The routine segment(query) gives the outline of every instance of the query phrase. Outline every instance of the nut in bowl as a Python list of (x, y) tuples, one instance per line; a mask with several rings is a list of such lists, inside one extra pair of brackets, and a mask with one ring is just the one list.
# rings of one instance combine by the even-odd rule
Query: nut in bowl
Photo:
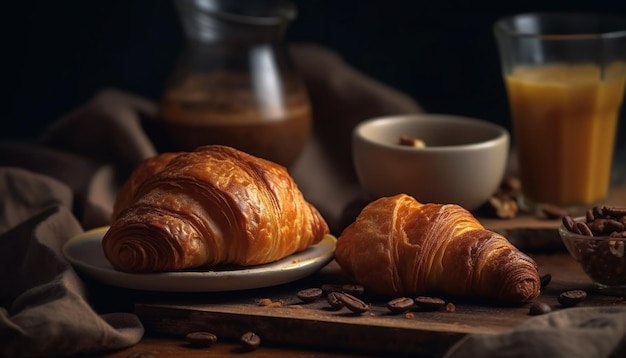
[(353, 130), (353, 156), (355, 168), (361, 186), (368, 200), (402, 193), (410, 195), (424, 203), (452, 203), (457, 204), (471, 211), (485, 203), (498, 188), (504, 176), (508, 160), (510, 136), (506, 129), (494, 123), (473, 118), (441, 114), (408, 114), (374, 118), (361, 123)]
[(563, 217), (563, 221), (558, 230), (560, 236), (568, 251), (598, 288), (626, 293), (626, 207), (597, 206), (590, 209), (585, 216), (574, 218), (567, 216)]

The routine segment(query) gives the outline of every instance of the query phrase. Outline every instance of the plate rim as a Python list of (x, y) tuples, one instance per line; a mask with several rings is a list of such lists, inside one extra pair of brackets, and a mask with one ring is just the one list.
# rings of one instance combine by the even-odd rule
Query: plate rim
[[(334, 259), (337, 238), (331, 234), (326, 234), (318, 243), (275, 262), (233, 270), (179, 271), (134, 274), (118, 271), (114, 269), (87, 262), (82, 258), (75, 255), (70, 251), (80, 242), (84, 244), (84, 240), (90, 240), (90, 244), (99, 243), (110, 226), (102, 226), (88, 230), (69, 239), (62, 247), (63, 254), (67, 261), (77, 270), (100, 282), (113, 286), (144, 291), (167, 292), (218, 292), (235, 291), (268, 287), (295, 281), (310, 275), (324, 267)], [(223, 283), (214, 288), (207, 287), (205, 281), (231, 281), (241, 279), (245, 281), (260, 275), (274, 275), (273, 279), (264, 284), (262, 280), (257, 280), (255, 284), (235, 284), (225, 289)], [(305, 253), (312, 248), (324, 249), (317, 256), (307, 257), (287, 267), (279, 267), (285, 264), (284, 260), (292, 260), (296, 257), (307, 254)], [(177, 285), (152, 285), (153, 280), (174, 280), (185, 281), (177, 287)], [(106, 260), (100, 244), (99, 246), (102, 257)], [(126, 281), (138, 281), (139, 283), (131, 284)], [(285, 278), (275, 277), (282, 273)], [(280, 266), (273, 271), (272, 266)]]

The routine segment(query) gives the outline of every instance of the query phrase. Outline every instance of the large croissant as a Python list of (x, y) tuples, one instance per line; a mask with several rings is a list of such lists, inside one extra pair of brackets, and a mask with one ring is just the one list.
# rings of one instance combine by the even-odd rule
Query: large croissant
[(457, 205), (423, 204), (404, 193), (395, 196), (378, 199), (365, 207), (354, 222), (345, 229), (338, 239), (335, 254), (336, 260), (343, 269), (371, 292), (392, 296), (438, 293), (464, 297), (483, 297), (497, 300), (522, 302), (531, 300), (539, 295), (540, 280), (536, 263), (510, 243), (505, 237), (484, 228), (471, 213)]
[(316, 208), (306, 201), (292, 178), (284, 167), (225, 146), (210, 145), (201, 147), (192, 152), (165, 153), (144, 161), (131, 175), (117, 195), (111, 226), (103, 238), (103, 249), (106, 257), (117, 270), (128, 272), (154, 272), (226, 264), (248, 266), (276, 261), (317, 243), (329, 232), (328, 225)]

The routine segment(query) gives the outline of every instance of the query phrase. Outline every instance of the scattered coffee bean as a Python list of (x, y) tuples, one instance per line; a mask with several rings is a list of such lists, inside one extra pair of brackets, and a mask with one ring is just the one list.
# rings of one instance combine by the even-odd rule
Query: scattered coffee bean
[(456, 310), (456, 305), (450, 302), (446, 304), (445, 309), (446, 312), (455, 312)]
[(328, 294), (332, 292), (343, 292), (342, 285), (338, 284), (323, 284), (321, 287), (322, 291), (326, 294)]
[(310, 288), (301, 290), (297, 293), (297, 297), (302, 301), (307, 303), (312, 302), (313, 302), (318, 299), (322, 296), (323, 292), (321, 288)]
[(550, 283), (552, 278), (551, 274), (548, 273), (541, 276), (540, 277), (540, 285), (541, 289), (543, 289)]
[(342, 285), (342, 288), (343, 292), (354, 296), (359, 296), (363, 294), (365, 289), (364, 286), (357, 284), (344, 284), (346, 285)]
[(370, 305), (366, 303), (358, 298), (348, 293), (337, 293), (337, 296), (342, 303), (346, 307), (351, 311), (358, 314), (361, 314), (369, 310)]
[(445, 302), (442, 298), (423, 296), (419, 296), (414, 299), (415, 304), (419, 307), (425, 310), (432, 311), (439, 310), (445, 307)]
[(558, 297), (558, 302), (564, 307), (572, 307), (577, 305), (586, 299), (587, 295), (586, 291), (580, 290), (572, 290), (566, 291), (561, 293)]
[(134, 352), (127, 355), (127, 358), (154, 358), (154, 355), (148, 352), (141, 351), (139, 352)]
[(246, 350), (251, 351), (256, 349), (260, 346), (261, 340), (261, 339), (256, 333), (252, 332), (245, 332), (240, 338), (240, 343), (242, 347)]
[(191, 345), (195, 347), (209, 347), (214, 344), (217, 340), (217, 336), (215, 334), (207, 332), (191, 332), (186, 335), (186, 341)]
[(552, 310), (551, 306), (544, 302), (535, 302), (530, 305), (529, 310), (529, 315), (539, 315), (551, 312)]
[(327, 296), (327, 300), (331, 308), (336, 310), (340, 309), (344, 306), (343, 303), (338, 296), (339, 296), (340, 292), (332, 291), (334, 292), (330, 292)]
[(568, 211), (565, 209), (561, 207), (554, 205), (546, 204), (542, 204), (540, 207), (540, 211), (546, 219), (556, 219), (561, 218), (568, 215)]
[(386, 307), (393, 313), (402, 313), (407, 311), (411, 309), (414, 305), (414, 301), (412, 298), (406, 297), (401, 297), (391, 300), (386, 303)]

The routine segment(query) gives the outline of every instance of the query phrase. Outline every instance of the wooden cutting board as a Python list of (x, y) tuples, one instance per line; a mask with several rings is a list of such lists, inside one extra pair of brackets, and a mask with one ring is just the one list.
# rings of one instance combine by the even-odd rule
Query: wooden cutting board
[[(355, 314), (344, 308), (338, 311), (330, 310), (327, 302), (323, 299), (310, 303), (303, 303), (295, 296), (299, 289), (311, 287), (319, 287), (325, 283), (349, 283), (336, 263), (332, 262), (316, 274), (301, 281), (272, 288), (229, 293), (185, 294), (170, 294), (148, 302), (135, 304), (135, 311), (144, 324), (148, 333), (182, 335), (194, 331), (210, 331), (225, 339), (237, 339), (244, 331), (254, 331), (262, 337), (264, 344), (292, 345), (325, 350), (346, 350), (354, 352), (406, 353), (439, 356), (465, 335), (471, 333), (498, 333), (505, 332), (530, 318), (528, 305), (508, 306), (498, 306), (483, 302), (463, 302), (451, 300), (455, 311), (429, 312), (414, 310), (407, 314), (392, 314), (385, 306), (386, 300), (365, 295), (361, 297), (372, 305), (370, 311), (360, 315)], [(555, 309), (564, 309), (558, 304), (557, 297), (561, 292), (571, 289), (586, 289), (590, 296), (581, 306), (625, 304), (623, 298), (596, 293), (589, 280), (566, 253), (532, 255), (541, 268), (542, 273), (551, 273), (553, 279), (538, 299), (551, 305)], [(270, 299), (276, 306), (263, 306), (258, 303), (263, 299)]]

